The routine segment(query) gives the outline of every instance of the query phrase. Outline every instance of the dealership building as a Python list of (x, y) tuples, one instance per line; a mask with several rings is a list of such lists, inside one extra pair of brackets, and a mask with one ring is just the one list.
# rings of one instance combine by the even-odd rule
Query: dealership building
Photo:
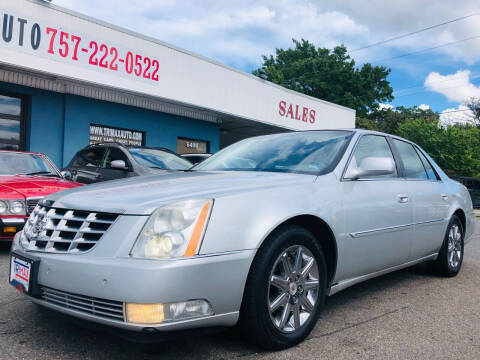
[(294, 92), (257, 77), (157, 40), (39, 0), (0, 0), (0, 149), (14, 149), (46, 153), (59, 167), (68, 163), (76, 152), (90, 143), (109, 141), (121, 142), (126, 144), (168, 148), (181, 153), (196, 152), (216, 152), (221, 148), (246, 137), (287, 131), (338, 128), (351, 128), (355, 126), (355, 114), (353, 110)]

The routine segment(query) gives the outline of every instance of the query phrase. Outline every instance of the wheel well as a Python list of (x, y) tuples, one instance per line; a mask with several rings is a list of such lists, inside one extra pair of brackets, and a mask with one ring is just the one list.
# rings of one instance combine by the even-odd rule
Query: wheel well
[(454, 214), (454, 215), (458, 216), (462, 224), (463, 230), (465, 233), (466, 223), (466, 218), (465, 214), (462, 209), (457, 209)]
[(337, 264), (337, 247), (335, 238), (331, 229), (322, 219), (312, 215), (301, 215), (292, 218), (280, 225), (289, 224), (300, 226), (310, 231), (320, 243), (326, 259), (328, 285), (332, 285), (331, 284), (335, 275)]

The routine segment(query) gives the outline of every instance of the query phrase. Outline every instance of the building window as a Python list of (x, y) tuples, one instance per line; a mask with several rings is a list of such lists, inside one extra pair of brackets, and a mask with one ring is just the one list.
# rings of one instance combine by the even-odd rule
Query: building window
[(24, 126), (23, 113), (22, 109), (23, 109), (22, 99), (18, 97), (14, 97), (0, 94), (0, 150), (24, 150), (23, 131)]

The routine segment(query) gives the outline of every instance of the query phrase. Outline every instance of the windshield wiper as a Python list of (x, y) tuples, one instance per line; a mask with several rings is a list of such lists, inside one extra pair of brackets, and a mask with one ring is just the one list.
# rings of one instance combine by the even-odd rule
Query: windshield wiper
[(59, 177), (59, 175), (46, 171), (39, 171), (37, 172), (26, 173), (18, 174), (16, 175), (32, 176), (39, 175), (43, 175), (50, 176)]

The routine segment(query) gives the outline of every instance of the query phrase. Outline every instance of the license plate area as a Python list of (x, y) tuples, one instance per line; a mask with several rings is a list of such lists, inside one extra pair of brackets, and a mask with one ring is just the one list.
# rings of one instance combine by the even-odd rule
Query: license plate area
[(21, 292), (34, 296), (38, 295), (38, 286), (37, 281), (39, 261), (40, 260), (14, 252), (12, 252), (10, 258), (10, 264), (9, 281), (11, 285)]

